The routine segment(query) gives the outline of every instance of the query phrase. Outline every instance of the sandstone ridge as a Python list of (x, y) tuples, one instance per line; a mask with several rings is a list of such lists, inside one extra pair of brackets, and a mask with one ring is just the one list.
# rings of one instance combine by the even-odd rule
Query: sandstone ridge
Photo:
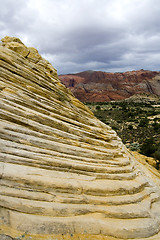
[(96, 119), (90, 110), (75, 98), (70, 91), (59, 80), (55, 70), (50, 63), (43, 59), (35, 49), (26, 47), (18, 38), (5, 37), (2, 41), (0, 48), (0, 159), (0, 236), (9, 235), (16, 238), (19, 233), (25, 240), (25, 236), (30, 235), (34, 239), (94, 239), (153, 239), (158, 239), (160, 228), (160, 202), (159, 187), (148, 170), (134, 159), (122, 143), (115, 132), (108, 126)]
[(144, 70), (124, 72), (125, 73), (110, 73), (98, 71), (87, 71), (75, 74), (61, 75), (59, 77), (64, 84), (69, 88), (80, 101), (85, 102), (102, 102), (116, 100), (122, 100), (130, 97), (136, 94), (151, 94), (160, 95), (160, 72)]

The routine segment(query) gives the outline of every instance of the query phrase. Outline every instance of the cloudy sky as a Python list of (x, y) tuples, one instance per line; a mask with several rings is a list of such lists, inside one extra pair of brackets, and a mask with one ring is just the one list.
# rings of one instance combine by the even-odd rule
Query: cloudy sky
[(88, 70), (97, 70), (111, 72), (121, 72), (131, 70), (145, 69), (152, 70), (160, 70), (160, 0), (15, 0), (0, 0), (0, 37), (2, 38), (7, 35), (19, 37), (27, 46), (31, 46), (37, 48), (40, 54), (51, 62), (54, 67), (58, 70), (58, 74), (73, 73)]

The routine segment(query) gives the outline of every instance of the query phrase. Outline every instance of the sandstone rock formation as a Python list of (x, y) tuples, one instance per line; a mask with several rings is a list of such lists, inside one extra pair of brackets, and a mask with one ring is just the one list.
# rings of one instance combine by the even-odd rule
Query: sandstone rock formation
[(108, 126), (96, 119), (90, 110), (75, 98), (70, 91), (60, 83), (55, 70), (47, 61), (43, 59), (35, 49), (26, 47), (19, 39), (7, 37), (2, 40), (0, 48), (0, 235), (13, 237), (22, 236), (23, 240), (28, 233), (34, 239), (76, 239), (131, 239), (158, 239), (160, 228), (160, 201), (159, 187), (148, 170), (135, 160), (122, 143), (115, 132)]
[(114, 100), (120, 100), (125, 99), (136, 94), (144, 93), (151, 94), (155, 94), (160, 96), (160, 72), (143, 70), (135, 71), (120, 73), (109, 73), (105, 72), (87, 71), (75, 74), (61, 75), (59, 77), (64, 84), (69, 88), (80, 101), (85, 102), (102, 102)]

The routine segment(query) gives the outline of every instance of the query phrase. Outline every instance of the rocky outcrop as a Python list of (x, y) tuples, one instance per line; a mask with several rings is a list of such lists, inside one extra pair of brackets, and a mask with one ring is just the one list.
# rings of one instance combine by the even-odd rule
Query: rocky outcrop
[[(122, 143), (115, 132), (108, 126), (96, 119), (90, 110), (75, 98), (69, 90), (59, 81), (55, 69), (34, 50), (25, 46), (17, 38), (4, 38), (0, 50), (0, 182), (0, 236), (10, 236), (14, 238), (21, 235), (20, 239), (43, 239), (115, 239), (156, 239), (160, 230), (160, 202), (159, 187), (148, 170), (135, 160)], [(24, 52), (28, 52), (27, 56)]]
[(160, 95), (160, 72), (143, 70), (135, 71), (120, 73), (113, 73), (90, 71), (83, 72), (75, 74), (61, 75), (59, 77), (64, 84), (69, 88), (80, 101), (85, 102), (102, 102), (114, 100), (120, 100), (125, 99), (135, 94), (145, 93), (148, 94), (153, 94)]

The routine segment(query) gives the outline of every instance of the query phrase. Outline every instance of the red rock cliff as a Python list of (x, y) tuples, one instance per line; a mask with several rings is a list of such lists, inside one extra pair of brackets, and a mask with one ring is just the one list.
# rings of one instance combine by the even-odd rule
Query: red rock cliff
[(127, 98), (135, 94), (144, 93), (148, 93), (153, 94), (160, 95), (160, 72), (155, 71), (141, 70), (133, 71), (121, 73), (110, 73), (98, 71), (87, 71), (75, 74), (61, 75), (59, 77), (64, 84), (71, 90), (78, 99), (84, 102), (99, 102), (115, 100), (119, 100)]

